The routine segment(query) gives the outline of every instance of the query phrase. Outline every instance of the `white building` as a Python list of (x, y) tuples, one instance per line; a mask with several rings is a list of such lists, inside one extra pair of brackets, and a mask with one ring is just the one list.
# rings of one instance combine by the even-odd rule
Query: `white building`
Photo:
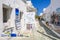
[(31, 2), (32, 1), (26, 1), (26, 9), (27, 7), (26, 13), (25, 11), (22, 17), (21, 21), (22, 25), (21, 23), (22, 27), (22, 32), (24, 32), (28, 34), (28, 33), (32, 34), (32, 30), (35, 30), (33, 29), (35, 26), (35, 18), (36, 10), (33, 6)]
[(46, 21), (50, 21), (51, 15), (51, 13), (52, 15), (54, 10), (56, 13), (56, 9), (59, 8), (60, 8), (60, 4), (59, 6), (60, 2), (60, 0), (51, 0), (51, 3), (50, 4), (46, 9), (44, 13), (46, 13), (45, 16)]
[[(14, 27), (14, 30), (12, 30), (16, 32), (16, 26), (15, 22), (16, 18), (16, 11), (14, 10), (18, 9), (19, 11), (19, 17), (21, 22), (20, 23), (21, 27), (21, 31), (22, 29), (23, 31), (27, 29), (26, 28), (27, 24), (32, 24), (33, 26), (35, 18), (36, 8), (35, 10), (31, 3), (31, 1), (26, 2), (26, 0), (0, 0), (0, 35), (1, 35), (4, 29)], [(28, 10), (28, 11), (27, 12), (27, 10)], [(22, 16), (22, 14), (23, 14), (23, 15)]]
[[(57, 16), (58, 14), (58, 20), (60, 23), (60, 12), (59, 14), (60, 10), (60, 0), (51, 0), (51, 1), (50, 5), (46, 8), (45, 13), (44, 11), (45, 14), (43, 18), (50, 23), (51, 21), (51, 17), (53, 14), (54, 11)], [(52, 25), (51, 29), (55, 31), (54, 33), (56, 33), (60, 38), (60, 26), (59, 26), (52, 24), (51, 27)]]

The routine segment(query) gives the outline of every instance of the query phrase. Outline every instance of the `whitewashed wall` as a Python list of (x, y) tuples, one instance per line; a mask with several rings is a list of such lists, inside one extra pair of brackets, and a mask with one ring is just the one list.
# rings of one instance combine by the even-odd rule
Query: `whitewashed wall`
[(20, 0), (0, 0), (0, 35), (2, 32), (4, 27), (3, 24), (3, 12), (2, 5), (4, 4), (12, 8), (11, 15), (10, 14), (10, 19), (8, 21), (9, 27), (15, 27), (15, 8), (17, 8), (22, 11), (24, 11), (22, 12), (26, 11), (26, 8), (25, 3)]

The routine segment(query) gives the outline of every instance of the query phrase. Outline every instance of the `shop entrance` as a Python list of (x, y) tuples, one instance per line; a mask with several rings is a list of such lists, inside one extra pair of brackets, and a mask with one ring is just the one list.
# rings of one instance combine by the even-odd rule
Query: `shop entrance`
[(3, 4), (3, 23), (6, 23), (10, 18), (11, 13), (12, 9), (12, 8), (8, 6)]

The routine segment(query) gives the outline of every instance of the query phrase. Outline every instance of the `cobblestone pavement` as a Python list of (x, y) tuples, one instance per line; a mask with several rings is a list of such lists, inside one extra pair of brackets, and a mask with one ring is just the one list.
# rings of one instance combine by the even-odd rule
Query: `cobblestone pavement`
[[(52, 37), (49, 35), (48, 36), (44, 28), (39, 24), (38, 20), (36, 20), (36, 26), (35, 24), (36, 27), (34, 31), (33, 29), (32, 35), (29, 37), (15, 37), (17, 38), (13, 37), (14, 38), (8, 37), (0, 37), (0, 40), (60, 40), (58, 38)], [(48, 30), (47, 29), (47, 31), (48, 31)]]

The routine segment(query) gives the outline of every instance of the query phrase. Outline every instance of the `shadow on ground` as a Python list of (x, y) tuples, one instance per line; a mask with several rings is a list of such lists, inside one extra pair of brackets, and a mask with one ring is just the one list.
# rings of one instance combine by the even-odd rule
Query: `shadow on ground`
[(39, 20), (40, 27), (41, 25), (49, 36), (50, 35), (59, 39), (60, 39), (60, 37), (59, 37), (53, 32), (43, 24), (41, 20)]

